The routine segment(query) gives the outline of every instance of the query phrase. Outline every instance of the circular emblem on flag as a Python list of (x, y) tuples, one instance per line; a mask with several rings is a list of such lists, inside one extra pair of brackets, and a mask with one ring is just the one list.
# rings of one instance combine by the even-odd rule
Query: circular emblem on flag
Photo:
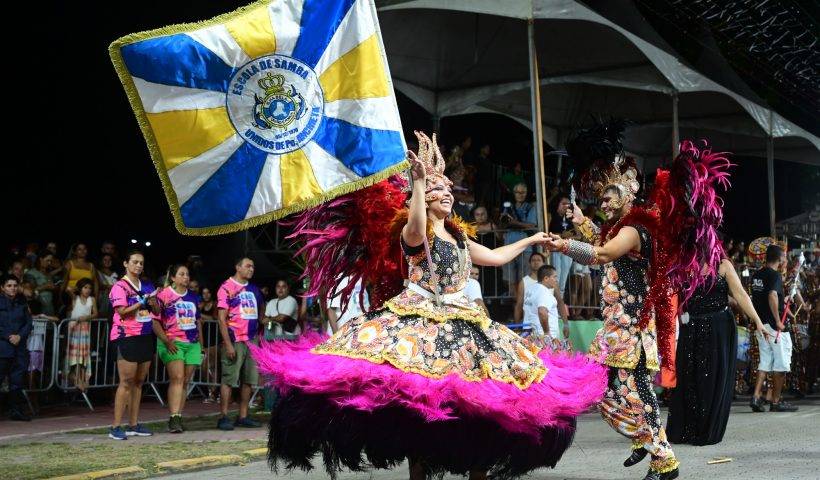
[(254, 59), (240, 68), (232, 78), (226, 100), (227, 109), (232, 124), (238, 133), (257, 148), (273, 154), (282, 154), (299, 149), (312, 139), (321, 124), (324, 106), (323, 92), (314, 71), (304, 63), (294, 58), (281, 55), (269, 55)]

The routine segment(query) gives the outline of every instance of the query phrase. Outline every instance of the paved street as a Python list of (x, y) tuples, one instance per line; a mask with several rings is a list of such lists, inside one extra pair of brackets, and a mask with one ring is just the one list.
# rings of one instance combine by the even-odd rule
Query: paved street
[[(676, 446), (675, 450), (682, 463), (681, 478), (704, 480), (740, 479), (745, 480), (799, 480), (820, 478), (820, 399), (795, 402), (802, 408), (797, 413), (752, 413), (746, 405), (739, 403), (734, 405), (724, 441), (716, 446), (704, 447)], [(629, 452), (629, 443), (608, 428), (595, 413), (581, 417), (575, 441), (555, 470), (538, 470), (528, 478), (550, 480), (626, 480), (643, 478), (649, 461), (628, 469), (620, 465)], [(264, 462), (253, 463), (249, 465), (167, 477), (176, 480), (214, 479), (268, 480), (275, 478), (294, 480), (323, 479), (327, 477), (317, 459), (318, 468), (308, 474), (301, 472), (272, 474)], [(339, 476), (340, 480), (367, 478), (374, 480), (398, 480), (407, 478), (405, 467), (391, 471), (376, 471), (371, 474), (344, 473)], [(720, 456), (733, 458), (731, 463), (708, 465), (707, 461)], [(449, 480), (459, 477), (445, 477)]]

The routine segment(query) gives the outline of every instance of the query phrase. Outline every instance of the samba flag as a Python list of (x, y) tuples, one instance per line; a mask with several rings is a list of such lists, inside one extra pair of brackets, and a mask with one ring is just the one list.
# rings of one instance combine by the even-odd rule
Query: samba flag
[(139, 122), (180, 233), (202, 235), (231, 232), (268, 222), (380, 181), (406, 167), (404, 141), (373, 0), (263, 0), (202, 23), (171, 26), (119, 38), (108, 49)]

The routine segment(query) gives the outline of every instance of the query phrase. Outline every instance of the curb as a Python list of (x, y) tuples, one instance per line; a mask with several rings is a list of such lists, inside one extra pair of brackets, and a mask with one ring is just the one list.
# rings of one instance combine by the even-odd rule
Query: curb
[(147, 477), (147, 472), (143, 468), (136, 466), (129, 466), (120, 468), (101, 470), (97, 471), (49, 478), (49, 480), (93, 480), (116, 479), (141, 479)]
[(238, 455), (214, 455), (208, 456), (178, 460), (163, 462), (156, 464), (157, 469), (159, 474), (181, 472), (223, 466), (240, 464), (245, 461), (245, 457)]
[[(241, 455), (234, 454), (228, 455), (214, 455), (156, 463), (156, 474), (165, 474), (207, 469), (230, 465), (237, 465), (252, 461), (264, 459), (267, 455), (268, 449), (265, 447), (243, 451)], [(49, 480), (122, 480), (143, 479), (149, 476), (146, 470), (137, 466), (103, 470), (50, 478)]]
[(247, 460), (256, 460), (266, 458), (269, 450), (265, 447), (261, 448), (253, 449), (242, 452), (242, 455), (245, 456)]

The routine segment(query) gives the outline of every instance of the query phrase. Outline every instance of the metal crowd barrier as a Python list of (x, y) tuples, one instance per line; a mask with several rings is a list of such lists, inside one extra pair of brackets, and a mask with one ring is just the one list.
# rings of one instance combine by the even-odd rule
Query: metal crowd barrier
[[(89, 346), (88, 364), (85, 369), (88, 381), (86, 391), (80, 391), (77, 385), (70, 378), (71, 368), (66, 357), (69, 351), (70, 342), (75, 341), (75, 332), (69, 330), (70, 319), (62, 320), (57, 328), (57, 335), (55, 360), (56, 364), (55, 373), (57, 387), (63, 391), (78, 391), (89, 409), (93, 411), (93, 406), (86, 392), (91, 389), (116, 388), (119, 383), (116, 361), (116, 351), (109, 340), (110, 326), (110, 321), (104, 318), (90, 319)], [(158, 359), (155, 355), (145, 383), (163, 406), (165, 404), (157, 385), (168, 383), (165, 367), (159, 365)]]
[[(28, 386), (24, 391), (30, 410), (35, 412), (30, 399), (32, 395), (48, 391), (55, 387), (64, 392), (77, 392), (90, 410), (94, 410), (93, 404), (87, 394), (87, 390), (107, 388), (116, 389), (119, 383), (116, 361), (116, 351), (109, 340), (110, 320), (103, 318), (89, 320), (90, 326), (87, 365), (84, 370), (88, 380), (85, 391), (81, 391), (71, 377), (71, 367), (68, 363), (67, 356), (71, 342), (75, 341), (74, 332), (69, 330), (70, 318), (58, 322), (35, 319), (35, 333), (41, 328), (43, 339), (43, 366), (39, 374), (32, 376)], [(203, 363), (195, 372), (189, 384), (187, 395), (191, 395), (196, 389), (204, 397), (209, 395), (210, 389), (218, 389), (221, 384), (221, 375), (219, 347), (221, 343), (218, 322), (214, 320), (203, 320), (203, 338), (201, 342), (203, 350)], [(166, 367), (155, 353), (145, 384), (150, 389), (149, 396), (154, 396), (161, 404), (166, 405), (158, 385), (169, 384)], [(253, 402), (262, 387), (257, 387), (254, 392), (251, 401)]]
[[(570, 311), (570, 317), (600, 318), (599, 291), (601, 284), (600, 270), (590, 267), (588, 271), (577, 264), (572, 262), (564, 289), (565, 295), (564, 300)], [(508, 281), (504, 279), (506, 266), (499, 267), (477, 266), (479, 270), (479, 281), (484, 299), (488, 306), (495, 304), (506, 307), (491, 313), (503, 316), (508, 313), (507, 308), (514, 308), (515, 298), (511, 295)], [(492, 249), (505, 245), (504, 236), (509, 230), (498, 229), (479, 235), (477, 241), (483, 245)], [(529, 273), (528, 260), (531, 250), (523, 254), (525, 258), (524, 275)], [(548, 263), (551, 263), (551, 252), (541, 252), (546, 258)], [(588, 291), (584, 291), (584, 282), (588, 282)], [(520, 274), (516, 281), (521, 281)], [(589, 276), (589, 281), (583, 278)], [(499, 321), (504, 318), (494, 318)]]
[[(194, 373), (189, 385), (187, 394), (190, 396), (195, 390), (204, 397), (208, 397), (214, 388), (218, 394), (221, 384), (221, 370), (220, 355), (221, 339), (218, 320), (212, 319), (202, 319), (203, 329), (201, 343), (203, 355), (203, 361), (200, 367)], [(250, 404), (253, 405), (258, 394), (265, 387), (257, 386), (254, 390), (250, 399)], [(263, 333), (260, 333), (259, 339)]]
[[(27, 403), (32, 415), (35, 411), (31, 400), (32, 396), (50, 390), (55, 384), (58, 356), (56, 355), (58, 338), (57, 331), (57, 322), (49, 320), (34, 319), (32, 329), (27, 346), (30, 350), (30, 359), (26, 382), (27, 387), (22, 391)], [(37, 355), (33, 354), (31, 348), (35, 346), (43, 350), (35, 350), (42, 360), (41, 368), (33, 369), (33, 361)], [(40, 337), (39, 341), (33, 340), (34, 336)]]
[(221, 373), (219, 352), (220, 342), (219, 325), (218, 320), (202, 319), (202, 332), (203, 336), (201, 342), (203, 357), (203, 363), (195, 372), (189, 384), (188, 391), (188, 396), (196, 389), (204, 397), (210, 396), (211, 389), (218, 389), (221, 384)]

